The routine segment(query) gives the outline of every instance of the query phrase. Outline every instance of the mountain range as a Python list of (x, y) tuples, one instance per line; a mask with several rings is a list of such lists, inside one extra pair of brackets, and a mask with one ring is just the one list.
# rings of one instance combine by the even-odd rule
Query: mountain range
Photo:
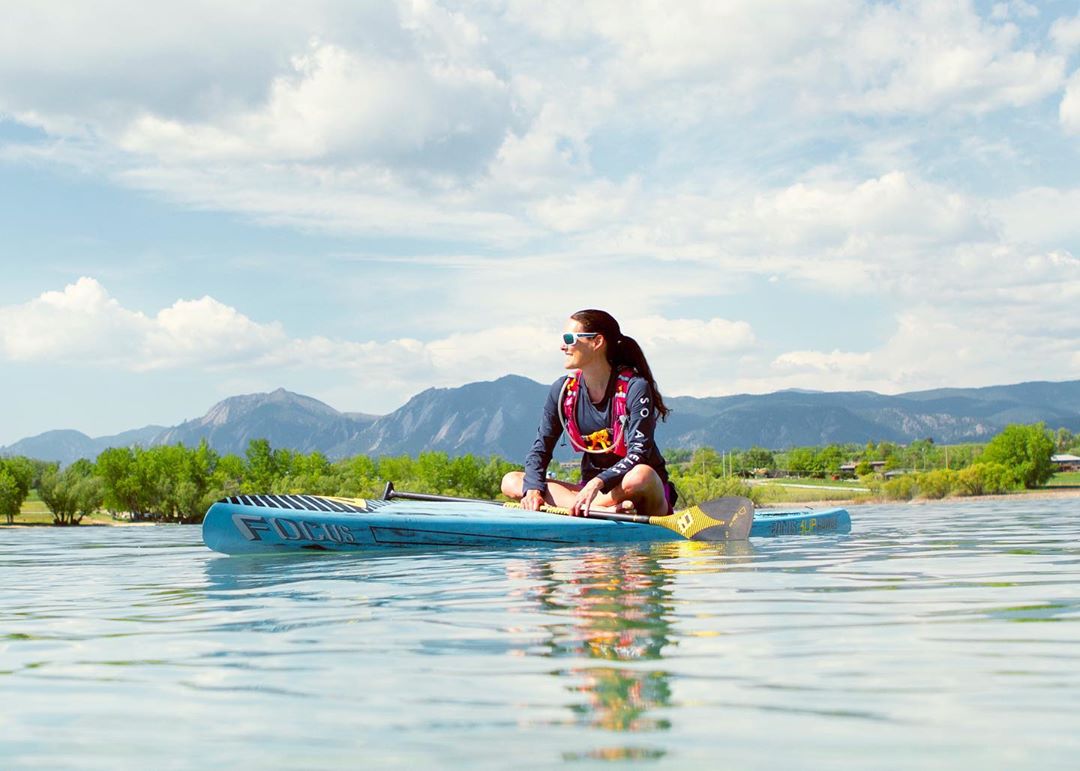
[[(271, 392), (230, 397), (213, 406), (205, 415), (173, 427), (150, 426), (96, 439), (74, 430), (52, 430), (0, 449), (0, 455), (20, 455), (67, 464), (81, 457), (93, 458), (107, 447), (182, 443), (192, 447), (204, 438), (218, 452), (243, 454), (251, 438), (265, 438), (273, 445), (303, 452), (320, 451), (333, 459), (358, 454), (379, 455), (416, 454), (427, 449), (452, 454), (494, 454), (511, 459), (523, 459), (535, 436), (538, 418), (549, 387), (521, 376), (509, 375), (493, 381), (471, 383), (460, 387), (425, 390), (391, 413), (382, 416), (341, 412), (318, 400), (281, 389)], [(718, 450), (759, 446), (775, 449), (832, 443), (888, 441), (903, 443), (928, 437), (939, 443), (985, 441), (1010, 423), (1044, 422), (1050, 427), (1080, 431), (1080, 380), (1063, 382), (1036, 382), (968, 389), (951, 388), (891, 395), (868, 392), (813, 392), (790, 390), (767, 394), (700, 398), (682, 396), (665, 399), (673, 412), (657, 430), (661, 447), (712, 447)], [(562, 447), (556, 454), (568, 458), (569, 451)]]

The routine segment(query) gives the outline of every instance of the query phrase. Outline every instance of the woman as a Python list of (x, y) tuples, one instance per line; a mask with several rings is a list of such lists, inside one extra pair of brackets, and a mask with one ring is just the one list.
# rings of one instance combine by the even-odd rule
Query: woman
[[(525, 472), (510, 472), (502, 480), (502, 493), (521, 502), (524, 508), (535, 511), (545, 504), (570, 508), (574, 515), (586, 515), (595, 508), (617, 508), (651, 516), (663, 515), (673, 511), (676, 493), (668, 478), (664, 459), (653, 441), (657, 417), (666, 418), (669, 411), (663, 401), (642, 350), (635, 340), (621, 333), (618, 322), (605, 311), (589, 309), (572, 314), (563, 334), (564, 367), (572, 373), (556, 380), (547, 398), (536, 439), (525, 463)], [(573, 449), (582, 453), (580, 486), (545, 478), (556, 441), (565, 430)]]

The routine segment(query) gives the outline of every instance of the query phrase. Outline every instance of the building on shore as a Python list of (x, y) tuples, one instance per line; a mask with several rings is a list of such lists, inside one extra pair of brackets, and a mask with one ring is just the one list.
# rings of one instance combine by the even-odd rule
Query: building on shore
[(1080, 470), (1080, 456), (1069, 454), (1056, 454), (1051, 456), (1051, 461), (1055, 466), (1057, 471), (1075, 471)]

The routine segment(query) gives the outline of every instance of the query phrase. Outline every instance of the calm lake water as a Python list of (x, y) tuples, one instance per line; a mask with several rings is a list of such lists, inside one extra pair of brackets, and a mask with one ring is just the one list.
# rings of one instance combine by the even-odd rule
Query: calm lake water
[(735, 768), (1076, 767), (1080, 764), (1080, 500), (1020, 500), (854, 508), (851, 535), (791, 537), (732, 545), (667, 544), (639, 547), (227, 557), (206, 550), (197, 527), (0, 530), (0, 767), (185, 768), (200, 766), (530, 768), (584, 765)]

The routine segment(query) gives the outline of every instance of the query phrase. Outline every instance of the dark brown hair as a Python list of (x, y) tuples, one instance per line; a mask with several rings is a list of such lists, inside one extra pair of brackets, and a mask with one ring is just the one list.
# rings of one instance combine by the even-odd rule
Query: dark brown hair
[(607, 312), (595, 309), (584, 309), (576, 312), (569, 317), (580, 323), (585, 331), (602, 335), (606, 342), (606, 358), (613, 368), (630, 367), (648, 381), (653, 397), (655, 410), (663, 421), (671, 411), (665, 405), (645, 356), (639, 344), (632, 338), (621, 333), (618, 321)]

